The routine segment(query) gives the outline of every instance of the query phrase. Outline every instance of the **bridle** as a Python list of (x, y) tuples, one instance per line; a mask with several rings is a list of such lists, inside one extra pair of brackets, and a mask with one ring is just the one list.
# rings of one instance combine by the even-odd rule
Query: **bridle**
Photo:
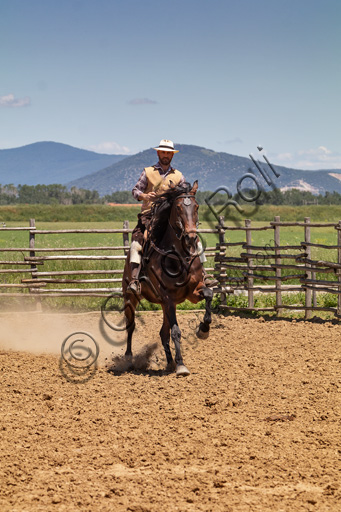
[[(176, 226), (172, 225), (168, 217), (168, 223), (174, 232), (178, 240), (180, 241), (191, 233), (186, 231), (181, 220), (177, 218), (176, 222)], [(149, 238), (149, 243), (153, 249), (163, 256), (166, 256), (178, 260), (179, 258), (177, 252), (176, 253), (174, 247), (170, 250), (164, 250), (156, 246), (154, 242)], [(187, 205), (185, 202), (185, 206), (190, 206), (192, 198), (196, 202), (194, 194), (181, 194), (175, 198), (174, 202), (172, 206), (173, 208), (175, 201), (182, 198), (186, 200), (186, 197), (188, 200)], [(193, 254), (184, 258), (187, 262), (188, 268), (189, 268), (198, 254)], [(181, 230), (179, 235), (176, 230), (178, 228)], [(196, 235), (195, 242), (197, 241), (199, 235)]]
[[(189, 232), (186, 231), (180, 218), (177, 218), (175, 222), (176, 226), (172, 225), (169, 218), (168, 217), (168, 222), (171, 228), (173, 229), (178, 240), (182, 240), (183, 237), (189, 236), (191, 232), (193, 231)], [(182, 194), (176, 197), (174, 202), (182, 198), (184, 199), (183, 203), (186, 207), (191, 205), (191, 201), (193, 198), (196, 203), (195, 195), (191, 194)], [(180, 234), (177, 233), (176, 228), (179, 228), (180, 232)], [(195, 239), (196, 241), (198, 237), (197, 234)], [(188, 200), (186, 203), (186, 199)]]

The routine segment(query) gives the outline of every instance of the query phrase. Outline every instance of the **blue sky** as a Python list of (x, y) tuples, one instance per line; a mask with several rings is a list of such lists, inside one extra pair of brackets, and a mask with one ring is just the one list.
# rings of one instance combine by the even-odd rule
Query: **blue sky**
[(196, 145), (243, 156), (257, 152), (256, 146), (262, 144), (273, 163), (305, 169), (341, 168), (341, 4), (340, 0), (174, 0), (170, 2), (125, 0), (0, 0), (0, 149), (16, 147), (39, 141), (50, 140), (100, 152), (132, 154), (156, 145), (162, 137), (179, 143)]

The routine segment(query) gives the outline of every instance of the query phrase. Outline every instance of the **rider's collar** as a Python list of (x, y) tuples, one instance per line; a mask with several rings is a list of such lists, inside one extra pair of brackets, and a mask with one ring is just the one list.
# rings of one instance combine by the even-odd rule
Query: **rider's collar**
[(169, 174), (169, 173), (174, 171), (174, 168), (170, 166), (168, 167), (167, 171), (164, 171), (161, 166), (160, 162), (157, 163), (157, 164), (153, 166), (155, 170), (160, 171), (158, 172), (162, 175), (166, 175)]

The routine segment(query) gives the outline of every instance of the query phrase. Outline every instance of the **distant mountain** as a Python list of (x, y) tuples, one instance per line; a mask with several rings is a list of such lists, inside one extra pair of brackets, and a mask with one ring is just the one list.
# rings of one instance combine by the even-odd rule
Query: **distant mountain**
[[(54, 142), (39, 142), (18, 148), (0, 150), (0, 181), (2, 185), (11, 183), (32, 185), (56, 183), (98, 191), (102, 195), (121, 190), (132, 190), (143, 168), (157, 162), (157, 154), (152, 148), (131, 156), (119, 155), (105, 155)], [(183, 172), (187, 180), (192, 183), (198, 178), (200, 190), (215, 190), (223, 185), (232, 193), (236, 192), (237, 181), (248, 172), (254, 173), (266, 190), (270, 190), (251, 159), (220, 152), (220, 153), (198, 146), (178, 144), (179, 153), (174, 156), (173, 165)], [(318, 194), (328, 191), (335, 191), (341, 193), (341, 169), (335, 170), (306, 171), (287, 168), (273, 164), (281, 177), (277, 178), (263, 160), (261, 167), (268, 173), (276, 187), (283, 189), (296, 188)], [(254, 186), (253, 182), (249, 179), (244, 181), (243, 188)]]
[(23, 184), (33, 185), (42, 184), (50, 184), (54, 183), (65, 184), (71, 180), (75, 180), (89, 174), (104, 168), (127, 157), (123, 155), (106, 155), (80, 149), (64, 144), (52, 142), (40, 142), (17, 148), (0, 150), (0, 184), (6, 184), (13, 183), (14, 185)]
[[(237, 156), (226, 153), (219, 153), (199, 146), (176, 144), (180, 152), (174, 156), (172, 164), (182, 172), (188, 181), (192, 183), (198, 178), (200, 190), (209, 190), (213, 191), (222, 186), (227, 187), (231, 193), (235, 193), (238, 179), (249, 172), (255, 174), (266, 191), (270, 189), (251, 159)], [(149, 149), (126, 158), (103, 169), (68, 183), (68, 186), (75, 186), (92, 190), (97, 190), (101, 195), (110, 194), (116, 191), (132, 189), (144, 167), (155, 164), (158, 160), (155, 150)], [(284, 189), (293, 188), (310, 191), (315, 194), (336, 191), (341, 193), (341, 170), (331, 170), (309, 171), (291, 169), (272, 164), (276, 171), (281, 174), (279, 178), (274, 175), (266, 163), (262, 161), (261, 166), (271, 178), (276, 187)], [(248, 178), (243, 184), (242, 189), (256, 185)]]

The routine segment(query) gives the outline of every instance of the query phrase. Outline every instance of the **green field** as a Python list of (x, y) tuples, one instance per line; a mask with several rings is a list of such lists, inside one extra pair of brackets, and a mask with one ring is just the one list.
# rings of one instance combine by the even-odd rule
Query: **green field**
[[(7, 223), (13, 221), (28, 224), (30, 218), (35, 218), (37, 222), (115, 222), (127, 219), (134, 222), (140, 205), (118, 206), (112, 206), (95, 204), (89, 205), (20, 205), (0, 206), (0, 226), (3, 221)], [(271, 221), (276, 215), (280, 216), (282, 221), (295, 221), (302, 220), (306, 217), (310, 217), (311, 221), (330, 222), (338, 222), (341, 218), (341, 205), (308, 205), (304, 206), (268, 205), (260, 205), (255, 207), (248, 205), (242, 205), (243, 213), (238, 213), (234, 207), (228, 206), (221, 213), (229, 222), (242, 224), (244, 218), (250, 218), (256, 221)], [(199, 210), (201, 218), (206, 220), (208, 207), (201, 205)], [(214, 222), (216, 221), (211, 213), (207, 220)], [(223, 207), (215, 206), (217, 211)]]

